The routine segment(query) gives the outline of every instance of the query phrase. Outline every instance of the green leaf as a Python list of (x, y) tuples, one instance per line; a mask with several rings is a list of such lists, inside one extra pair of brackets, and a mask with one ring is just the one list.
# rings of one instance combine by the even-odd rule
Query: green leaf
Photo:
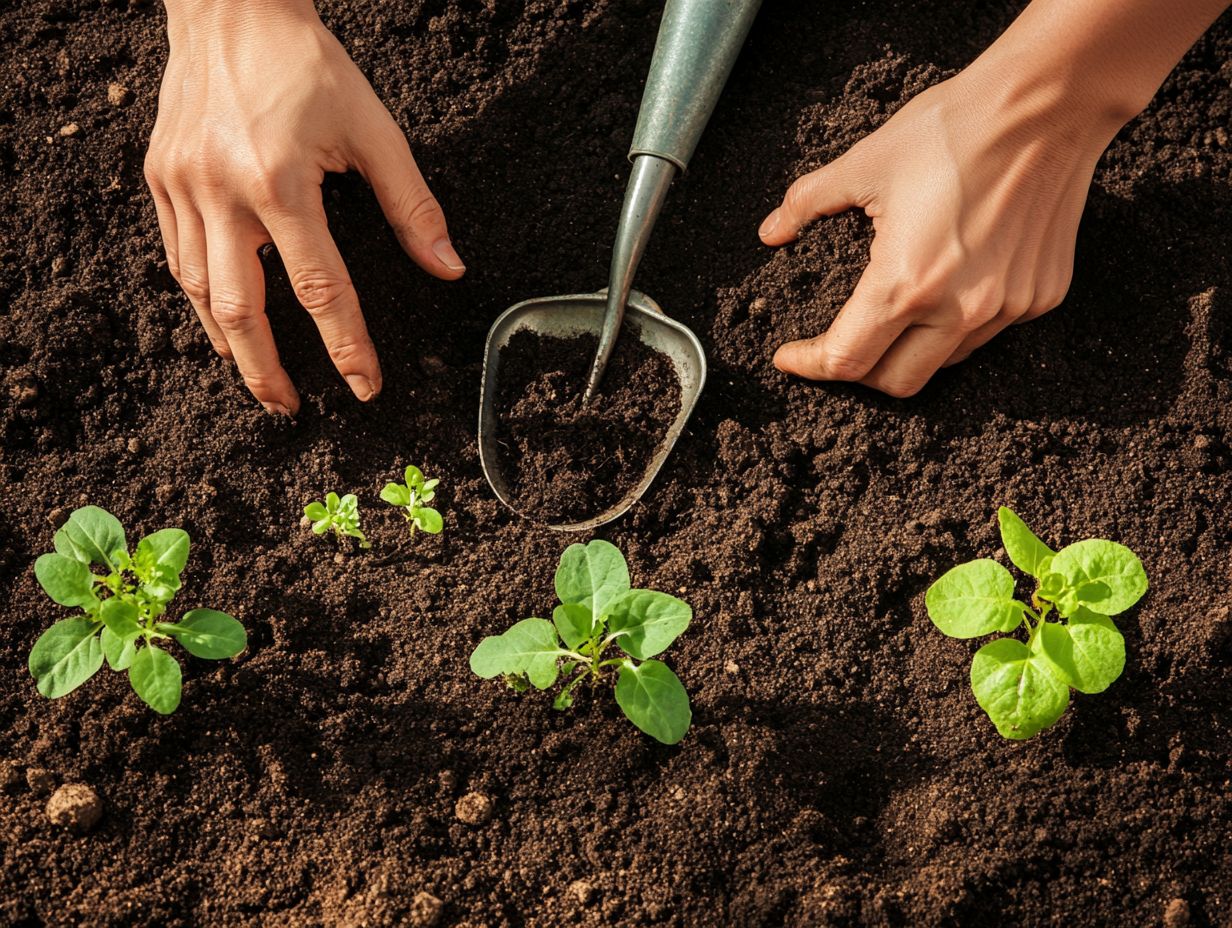
[(578, 674), (564, 686), (554, 699), (552, 704), (554, 709), (562, 711), (572, 707), (574, 701), (572, 693), (573, 689), (585, 678), (586, 674)]
[(226, 613), (210, 609), (201, 608), (188, 611), (177, 624), (159, 624), (158, 630), (171, 635), (192, 655), (206, 659), (222, 659), (234, 657), (243, 651), (247, 645), (246, 631), (240, 622)]
[(380, 493), (380, 498), (384, 501), (395, 506), (405, 506), (409, 503), (410, 497), (410, 492), (407, 487), (391, 482), (386, 484)]
[(137, 651), (128, 669), (130, 684), (139, 697), (156, 712), (166, 715), (175, 711), (181, 700), (182, 678), (180, 665), (171, 655), (151, 645)]
[(325, 506), (320, 502), (313, 502), (304, 507), (304, 513), (306, 517), (315, 522), (327, 521), (329, 513)]
[(114, 570), (116, 566), (116, 553), (128, 550), (122, 525), (114, 516), (99, 507), (87, 506), (75, 510), (54, 537), (53, 541), (56, 552), (84, 562), (100, 564)]
[(1014, 599), (1014, 579), (1007, 569), (991, 559), (981, 559), (955, 566), (930, 586), (926, 594), (926, 607), (931, 620), (944, 633), (955, 638), (972, 638), (998, 631), (1010, 632), (1022, 622), (1025, 606)]
[(593, 614), (588, 606), (576, 603), (558, 605), (553, 612), (553, 622), (561, 638), (568, 647), (576, 650), (593, 636), (595, 630)]
[(341, 500), (336, 492), (331, 491), (326, 494), (325, 501), (327, 511), (332, 513), (337, 512), (340, 507)]
[(28, 661), (29, 670), (36, 680), (38, 691), (47, 698), (59, 698), (71, 692), (97, 672), (103, 661), (103, 653), (97, 632), (100, 626), (84, 617), (74, 617), (57, 622), (43, 633), (32, 648)]
[(141, 627), (138, 623), (138, 611), (137, 606), (128, 601), (117, 598), (110, 598), (102, 603), (99, 615), (105, 625), (111, 632), (122, 640), (131, 640), (141, 633)]
[(1044, 623), (1034, 641), (1035, 650), (1049, 660), (1058, 676), (1068, 684), (1081, 692), (1090, 694), (1102, 692), (1122, 674), (1126, 658), (1124, 638), (1110, 618), (1080, 607), (1065, 625), (1049, 622)]
[(640, 659), (652, 657), (664, 651), (688, 626), (692, 617), (691, 607), (679, 599), (668, 594), (651, 590), (633, 590), (618, 598), (610, 607), (608, 628), (611, 633), (622, 633), (616, 640), (617, 645), (630, 656)]
[(561, 603), (579, 603), (590, 606), (596, 617), (603, 618), (608, 605), (616, 598), (630, 589), (630, 579), (626, 561), (617, 547), (597, 538), (585, 545), (575, 543), (569, 546), (562, 555), (555, 577), (556, 591)]
[[(1148, 590), (1148, 580), (1140, 560), (1126, 547), (1115, 542), (1098, 539), (1088, 539), (1063, 548), (1055, 557), (1051, 566), (1053, 570), (1063, 575), (1068, 586), (1079, 594), (1080, 601), (1092, 611), (1105, 615), (1115, 615), (1132, 607)], [(1104, 584), (1105, 590), (1095, 585)]]
[(405, 470), (404, 475), (405, 483), (408, 488), (421, 488), (424, 482), (424, 476), (419, 468), (414, 465), (408, 465)]
[(136, 637), (124, 640), (113, 633), (110, 628), (103, 627), (100, 637), (100, 641), (103, 653), (110, 668), (115, 671), (123, 671), (129, 667), (136, 652)]
[(970, 676), (972, 689), (978, 703), (991, 719), (1002, 736), (1017, 740), (1026, 739), (1054, 723), (1064, 713), (1069, 701), (1069, 687), (1054, 674), (1046, 660), (1030, 651), (1020, 640), (1003, 637), (984, 646), (974, 656)]
[(72, 557), (57, 553), (41, 555), (35, 562), (35, 574), (39, 583), (52, 600), (61, 605), (91, 609), (97, 607), (98, 601), (93, 589), (93, 577), (88, 564)]
[(414, 522), (417, 527), (427, 533), (434, 534), (439, 534), (443, 528), (443, 521), (442, 517), (438, 511), (427, 507), (416, 509), (414, 517)]
[(184, 530), (176, 528), (167, 528), (152, 533), (140, 541), (135, 552), (135, 560), (140, 570), (148, 570), (156, 566), (170, 570), (178, 577), (185, 567), (189, 553), (190, 541), (188, 534)]
[(477, 646), (470, 658), (470, 667), (477, 675), (486, 679), (505, 674), (525, 674), (532, 684), (541, 690), (549, 687), (556, 681), (558, 674), (557, 659), (565, 653), (560, 647), (555, 629), (551, 622), (541, 618), (528, 618), (518, 622), (502, 635), (487, 637)]
[(639, 729), (662, 743), (670, 745), (678, 743), (685, 735), (691, 723), (691, 712), (688, 695), (678, 678), (665, 664), (651, 659), (637, 666), (628, 660), (621, 664), (615, 691), (616, 701), (628, 719)]
[(1043, 578), (1055, 553), (1036, 536), (1019, 516), (1007, 507), (999, 507), (998, 518), (1002, 540), (1009, 558), (1019, 569), (1036, 578)]

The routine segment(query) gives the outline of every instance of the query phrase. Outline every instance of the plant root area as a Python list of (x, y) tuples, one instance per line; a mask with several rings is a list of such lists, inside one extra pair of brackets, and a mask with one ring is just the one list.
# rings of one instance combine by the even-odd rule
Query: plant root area
[[(383, 360), (384, 393), (362, 406), (333, 371), (308, 316), (296, 306), (276, 252), (264, 255), (272, 329), (305, 402), (295, 422), (268, 417), (218, 356), (168, 272), (141, 166), (166, 53), (162, 6), (138, 0), (35, 0), (0, 11), (0, 387), (0, 592), (0, 925), (676, 926), (1225, 925), (1232, 923), (1230, 543), (1232, 539), (1232, 20), (1218, 22), (1100, 162), (1079, 237), (1076, 278), (1062, 308), (1005, 334), (908, 400), (782, 376), (770, 362), (780, 342), (821, 332), (857, 283), (873, 232), (861, 215), (824, 219), (783, 250), (761, 247), (755, 229), (794, 177), (839, 155), (917, 93), (970, 62), (1015, 16), (1019, 3), (766, 3), (688, 173), (674, 187), (637, 284), (701, 337), (711, 376), (687, 430), (644, 502), (599, 533), (626, 552), (634, 583), (686, 598), (696, 619), (665, 657), (693, 696), (693, 730), (671, 749), (637, 733), (602, 689), (582, 694), (571, 712), (473, 676), (466, 660), (479, 639), (553, 607), (553, 569), (570, 538), (516, 518), (493, 498), (478, 466), (476, 428), (484, 335), (501, 310), (532, 295), (592, 291), (605, 281), (634, 124), (661, 6), (650, 0), (409, 0), (399, 3), (322, 0), (322, 13), (407, 132), (470, 271), (456, 284), (431, 280), (402, 254), (367, 186), (354, 175), (326, 179), (324, 204)], [(1053, 547), (1091, 536), (1120, 540), (1143, 557), (1153, 588), (1137, 608), (1117, 618), (1129, 648), (1125, 674), (1102, 695), (1077, 697), (1058, 725), (1023, 743), (1003, 741), (972, 698), (966, 674), (978, 643), (946, 639), (927, 620), (923, 591), (949, 566), (1000, 552), (994, 513), (1009, 504)], [(182, 708), (161, 718), (109, 670), (58, 702), (39, 697), (24, 662), (39, 633), (69, 612), (43, 596), (31, 568), (68, 512), (87, 501), (117, 513), (133, 537), (170, 525), (188, 529), (194, 545), (172, 617), (196, 605), (229, 611), (249, 628), (250, 649), (231, 662), (188, 659)], [(439, 478), (444, 534), (413, 537), (377, 493), (410, 462)], [(330, 490), (357, 492), (372, 550), (341, 546), (300, 526), (303, 505)], [(66, 783), (88, 786), (102, 804), (101, 818), (73, 830), (48, 818), (49, 796)]]

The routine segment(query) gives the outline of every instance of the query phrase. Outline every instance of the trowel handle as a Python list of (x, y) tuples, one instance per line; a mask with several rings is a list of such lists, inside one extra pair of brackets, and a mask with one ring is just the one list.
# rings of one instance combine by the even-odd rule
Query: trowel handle
[(686, 168), (759, 9), (762, 0), (667, 0), (644, 92), (629, 159), (646, 153), (672, 162), (682, 171)]

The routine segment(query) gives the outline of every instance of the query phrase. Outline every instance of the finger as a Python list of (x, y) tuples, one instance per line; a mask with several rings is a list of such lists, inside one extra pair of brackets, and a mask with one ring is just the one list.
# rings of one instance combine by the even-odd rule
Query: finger
[(878, 363), (860, 382), (897, 398), (906, 398), (918, 392), (953, 353), (963, 339), (961, 329), (939, 326), (917, 325), (909, 328), (898, 338)]
[(759, 229), (759, 237), (766, 245), (781, 245), (794, 240), (805, 225), (822, 216), (837, 213), (860, 204), (852, 184), (850, 160), (844, 156), (821, 168), (798, 178), (788, 189), (781, 205), (766, 217)]
[(166, 256), (169, 271), (175, 278), (178, 273), (178, 234), (174, 208), (166, 189), (154, 176), (148, 176), (147, 181), (153, 197), (158, 222)]
[(384, 214), (408, 255), (423, 269), (439, 278), (451, 280), (461, 277), (467, 269), (451, 243), (443, 211), (428, 187), (412, 155), (406, 138), (388, 115), (388, 130), (359, 157), (357, 167), (372, 187)]
[(996, 317), (980, 326), (966, 336), (955, 350), (942, 366), (947, 367), (964, 361), (973, 353), (987, 343), (1006, 328), (1019, 320), (1023, 314), (1003, 309)]
[(265, 310), (265, 280), (257, 250), (266, 239), (261, 230), (248, 225), (238, 226), (233, 219), (211, 219), (207, 232), (209, 248), (210, 314), (225, 336), (245, 384), (259, 402), (272, 414), (293, 415), (298, 411), (300, 403), (298, 393), (282, 366)]
[(195, 206), (188, 199), (176, 197), (173, 201), (177, 226), (176, 258), (173, 265), (169, 262), (169, 268), (189, 299), (215, 351), (228, 361), (234, 357), (227, 338), (210, 311), (207, 238), (203, 221)]
[(780, 346), (774, 357), (774, 364), (782, 371), (815, 380), (859, 381), (867, 375), (908, 325), (909, 318), (893, 312), (887, 295), (878, 281), (874, 267), (870, 265), (861, 278), (854, 292), (825, 333), (814, 338), (790, 342)]
[(331, 359), (358, 399), (365, 402), (379, 393), (382, 385), (381, 373), (374, 345), (370, 339), (350, 277), (329, 231), (325, 214), (318, 195), (311, 194), (300, 209), (272, 216), (265, 221), (286, 267), (289, 279), (299, 301), (314, 319)]

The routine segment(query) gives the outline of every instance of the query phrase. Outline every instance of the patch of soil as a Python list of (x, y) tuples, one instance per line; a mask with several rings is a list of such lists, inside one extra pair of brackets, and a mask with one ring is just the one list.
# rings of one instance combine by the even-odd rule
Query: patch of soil
[(540, 521), (551, 523), (582, 521), (611, 507), (640, 482), (681, 408), (681, 386), (670, 359), (627, 332), (617, 343), (598, 393), (589, 404), (582, 401), (598, 341), (595, 335), (581, 335), (566, 339), (542, 336), (525, 329), (515, 333), (501, 352), (497, 394), (498, 462), (517, 508)]
[[(466, 658), (479, 639), (553, 606), (552, 572), (570, 538), (511, 516), (491, 495), (478, 466), (475, 430), (484, 337), (494, 317), (527, 294), (593, 290), (604, 278), (628, 169), (625, 158), (662, 4), (648, 0), (408, 0), (404, 3), (321, 0), (321, 11), (408, 133), (470, 271), (456, 284), (430, 280), (404, 257), (365, 184), (354, 176), (327, 180), (324, 203), (382, 358), (386, 389), (374, 404), (357, 404), (332, 369), (309, 318), (296, 307), (276, 254), (265, 258), (271, 323), (305, 406), (294, 424), (266, 416), (210, 345), (167, 270), (141, 168), (166, 49), (161, 6), (142, 0), (34, 0), (0, 10), (0, 576), (0, 925), (227, 925), (672, 926), (1227, 925), (1232, 922), (1232, 786), (1227, 734), (1232, 725), (1232, 246), (1232, 19), (1223, 18), (1101, 160), (1080, 234), (1076, 277), (1064, 307), (1002, 336), (908, 401), (779, 375), (770, 356), (782, 340), (820, 332), (850, 293), (868, 257), (870, 223), (850, 214), (819, 222), (789, 248), (762, 249), (755, 228), (794, 176), (839, 154), (918, 92), (974, 58), (1016, 15), (1018, 0), (766, 4), (687, 175), (675, 185), (638, 283), (703, 340), (711, 375), (689, 426), (646, 499), (600, 533), (626, 552), (635, 585), (673, 592), (693, 605), (695, 621), (665, 657), (692, 694), (694, 729), (673, 749), (637, 734), (608, 698), (582, 698), (570, 713), (471, 675)], [(1126, 672), (1103, 695), (1078, 697), (1057, 726), (1023, 744), (999, 739), (966, 684), (974, 643), (945, 639), (926, 618), (923, 591), (948, 566), (998, 552), (995, 507), (1009, 504), (1053, 546), (1090, 536), (1118, 539), (1143, 557), (1153, 588), (1137, 608), (1116, 618), (1128, 641)], [(171, 618), (196, 605), (227, 610), (246, 623), (251, 647), (235, 661), (184, 657), (185, 701), (169, 718), (147, 710), (122, 675), (104, 672), (61, 701), (39, 697), (24, 665), (32, 643), (63, 611), (41, 594), (31, 568), (69, 509), (88, 501), (114, 510), (134, 535), (179, 524), (195, 542)], [(410, 462), (439, 477), (444, 534), (414, 537), (376, 494)], [(358, 492), (372, 551), (345, 551), (297, 526), (303, 504), (329, 490)], [(107, 806), (88, 834), (49, 825), (47, 799), (64, 782), (92, 788)], [(459, 820), (458, 801), (474, 793), (490, 799), (490, 819)]]

